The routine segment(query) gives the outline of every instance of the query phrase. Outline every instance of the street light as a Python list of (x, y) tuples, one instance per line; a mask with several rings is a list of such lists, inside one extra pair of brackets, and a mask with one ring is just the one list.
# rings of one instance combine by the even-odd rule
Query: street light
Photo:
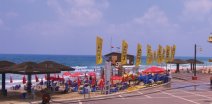
[[(194, 76), (192, 76), (192, 80), (197, 80), (196, 71), (196, 64), (197, 60), (196, 59), (197, 49), (197, 45), (195, 43), (194, 50)], [(199, 49), (200, 53), (202, 50), (202, 48), (200, 46)]]

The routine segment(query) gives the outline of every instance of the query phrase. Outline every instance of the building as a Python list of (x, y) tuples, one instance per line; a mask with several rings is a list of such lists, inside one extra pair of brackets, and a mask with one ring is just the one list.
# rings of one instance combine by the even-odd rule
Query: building
[[(103, 56), (107, 59), (107, 60), (112, 62), (112, 65), (118, 66), (121, 65), (121, 53), (116, 52), (112, 52), (110, 53), (109, 53)], [(127, 58), (127, 64), (125, 65), (134, 65), (134, 55), (129, 55), (128, 53)]]

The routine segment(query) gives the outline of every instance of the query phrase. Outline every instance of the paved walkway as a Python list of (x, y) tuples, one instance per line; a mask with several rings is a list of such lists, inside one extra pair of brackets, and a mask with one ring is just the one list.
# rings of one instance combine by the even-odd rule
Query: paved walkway
[(206, 74), (198, 74), (198, 80), (192, 80), (191, 76), (194, 76), (190, 73), (182, 73), (178, 74), (173, 74), (174, 79), (170, 82), (172, 83), (159, 87), (153, 88), (151, 88), (147, 90), (143, 89), (129, 93), (114, 95), (104, 97), (87, 99), (79, 100), (75, 101), (71, 100), (67, 101), (54, 101), (51, 103), (56, 104), (133, 104), (142, 104), (140, 103), (147, 104), (212, 104), (212, 90), (210, 85), (209, 84), (209, 79), (210, 75)]

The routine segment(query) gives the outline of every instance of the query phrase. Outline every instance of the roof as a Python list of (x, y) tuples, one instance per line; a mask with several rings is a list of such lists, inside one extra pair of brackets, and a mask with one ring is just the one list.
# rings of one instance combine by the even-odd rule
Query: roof
[(184, 60), (180, 59), (175, 59), (172, 61), (166, 62), (169, 64), (188, 64), (188, 62)]
[[(110, 56), (114, 54), (122, 54), (118, 52), (112, 52), (110, 53), (109, 53), (103, 56)], [(127, 56), (131, 56), (134, 57), (134, 55), (127, 54)]]
[(60, 73), (60, 70), (52, 67), (50, 68), (41, 67), (40, 65), (34, 62), (25, 62), (15, 65), (12, 66), (7, 69), (8, 70), (12, 73), (17, 74), (39, 74), (54, 73)]
[(68, 66), (66, 66), (62, 64), (52, 61), (44, 61), (38, 64), (41, 65), (39, 66), (46, 68), (55, 68), (60, 70), (61, 71), (74, 71), (75, 69)]
[[(187, 61), (187, 62), (192, 64), (195, 63), (195, 60), (194, 59), (190, 59), (185, 61)], [(196, 64), (204, 64), (204, 62), (197, 60), (196, 60)]]
[(6, 70), (6, 68), (11, 67), (13, 65), (15, 65), (15, 63), (8, 61), (0, 61), (0, 73), (9, 73), (9, 70)]

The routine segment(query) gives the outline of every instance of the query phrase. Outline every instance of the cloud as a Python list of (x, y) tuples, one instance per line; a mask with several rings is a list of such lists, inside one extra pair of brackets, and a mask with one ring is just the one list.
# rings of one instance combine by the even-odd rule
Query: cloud
[[(62, 2), (63, 1), (52, 0), (48, 0), (47, 5), (48, 3), (48, 6), (53, 8), (57, 14), (60, 20), (73, 25), (78, 26), (88, 26), (97, 24), (102, 21), (103, 15), (102, 10), (108, 7), (108, 4), (106, 0), (102, 0), (102, 2), (100, 2), (97, 0), (66, 0)], [(65, 7), (64, 5), (65, 3)]]
[(150, 27), (154, 27), (159, 25), (161, 26), (165, 26), (165, 27), (170, 25), (168, 18), (165, 13), (161, 10), (160, 9), (159, 7), (154, 6), (150, 8), (149, 8), (147, 12), (142, 16), (134, 19), (134, 22), (138, 24)]
[(192, 20), (198, 21), (196, 20), (201, 21), (206, 21), (204, 20), (209, 18), (208, 17), (212, 12), (212, 1), (210, 0), (188, 0), (184, 2), (184, 8), (182, 12), (182, 16), (181, 19), (187, 21), (194, 21)]

